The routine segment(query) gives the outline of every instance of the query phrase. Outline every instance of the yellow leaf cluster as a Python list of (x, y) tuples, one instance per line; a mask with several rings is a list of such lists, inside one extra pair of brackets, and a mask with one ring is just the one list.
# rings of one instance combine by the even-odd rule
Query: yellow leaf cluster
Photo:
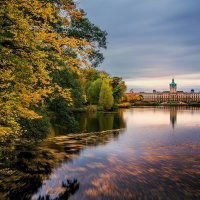
[[(94, 45), (87, 41), (82, 39), (73, 38), (68, 36), (68, 31), (70, 27), (70, 19), (79, 20), (83, 17), (83, 13), (76, 8), (76, 5), (67, 0), (61, 1), (60, 6), (50, 1), (38, 0), (4, 0), (0, 8), (0, 15), (2, 20), (0, 22), (0, 41), (1, 45), (0, 50), (0, 124), (0, 132), (4, 134), (19, 132), (20, 128), (18, 121), (21, 117), (29, 119), (35, 119), (41, 117), (30, 108), (36, 106), (52, 93), (62, 96), (72, 106), (72, 100), (70, 90), (54, 84), (50, 74), (55, 70), (59, 69), (71, 68), (75, 73), (80, 74), (79, 67), (85, 66), (89, 66), (87, 56), (91, 48), (94, 48)], [(76, 53), (76, 57), (70, 53), (66, 53), (66, 49), (70, 52)], [(64, 63), (63, 66), (59, 66), (59, 63)], [(61, 13), (66, 13), (63, 17)]]

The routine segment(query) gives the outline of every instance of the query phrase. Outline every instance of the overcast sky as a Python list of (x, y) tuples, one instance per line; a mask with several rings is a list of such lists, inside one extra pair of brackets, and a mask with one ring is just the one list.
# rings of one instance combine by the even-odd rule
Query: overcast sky
[(200, 0), (80, 0), (80, 7), (84, 9), (89, 19), (104, 30), (108, 31), (108, 48), (104, 52), (105, 60), (100, 69), (104, 70), (113, 76), (119, 76), (124, 79), (129, 89), (132, 88), (136, 91), (151, 91), (152, 89), (163, 90), (167, 90), (172, 77), (174, 77), (178, 85), (178, 90), (188, 90), (192, 88), (200, 92)]

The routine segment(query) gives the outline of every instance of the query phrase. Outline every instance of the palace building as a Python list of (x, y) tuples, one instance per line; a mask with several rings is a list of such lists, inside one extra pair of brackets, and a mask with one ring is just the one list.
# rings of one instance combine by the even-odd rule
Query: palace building
[(143, 92), (136, 93), (136, 95), (142, 95), (143, 97), (143, 101), (148, 101), (165, 102), (199, 102), (200, 100), (200, 92), (194, 92), (193, 88), (190, 92), (177, 91), (177, 85), (174, 81), (174, 79), (171, 80), (173, 81), (169, 84), (170, 90), (170, 91), (157, 92), (156, 90), (153, 90), (153, 93), (149, 93)]

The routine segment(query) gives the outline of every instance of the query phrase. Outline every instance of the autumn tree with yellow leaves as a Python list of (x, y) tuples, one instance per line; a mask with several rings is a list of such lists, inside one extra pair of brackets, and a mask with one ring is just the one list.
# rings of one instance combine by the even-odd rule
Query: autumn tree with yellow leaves
[[(86, 26), (93, 30), (96, 27), (85, 18), (85, 14), (82, 10), (78, 9), (75, 3), (71, 0), (5, 0), (0, 3), (0, 97), (0, 131), (1, 135), (20, 133), (21, 127), (19, 122), (21, 118), (31, 120), (43, 118), (40, 114), (35, 111), (37, 107), (41, 106), (45, 107), (48, 99), (63, 98), (67, 105), (73, 105), (73, 100), (71, 88), (64, 84), (60, 84), (55, 77), (55, 73), (59, 74), (66, 73), (66, 70), (71, 71), (80, 81), (81, 73), (80, 67), (86, 67), (96, 66), (103, 61), (103, 56), (98, 49), (106, 47), (105, 39), (106, 33), (97, 28), (96, 31), (98, 36), (91, 35)], [(80, 29), (83, 33), (81, 36)]]

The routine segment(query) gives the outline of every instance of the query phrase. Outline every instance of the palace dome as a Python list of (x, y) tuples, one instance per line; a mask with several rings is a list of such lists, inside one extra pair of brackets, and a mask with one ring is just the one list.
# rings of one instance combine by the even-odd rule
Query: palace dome
[(170, 83), (170, 86), (175, 87), (178, 85), (174, 82), (174, 79), (172, 79), (172, 83)]

